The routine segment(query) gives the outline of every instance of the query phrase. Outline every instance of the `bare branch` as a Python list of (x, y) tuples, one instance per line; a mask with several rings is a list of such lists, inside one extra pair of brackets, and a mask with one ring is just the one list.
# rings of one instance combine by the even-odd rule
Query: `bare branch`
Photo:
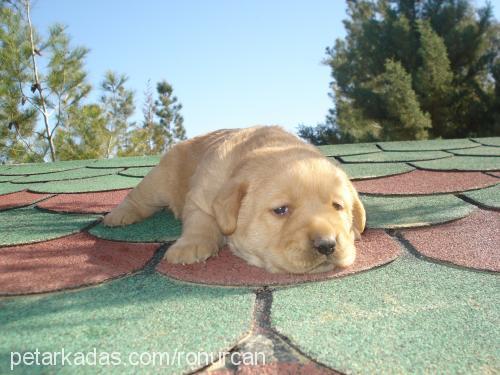
[(16, 130), (16, 134), (18, 138), (26, 147), (30, 152), (34, 154), (35, 153), (31, 147), (29, 143), (29, 142), (26, 141), (19, 131), (18, 127), (16, 126), (14, 126), (15, 130)]
[(55, 154), (55, 150), (51, 133), (50, 131), (49, 118), (47, 111), (45, 100), (39, 78), (37, 65), (36, 60), (36, 46), (34, 45), (33, 28), (31, 20), (30, 11), (30, 0), (24, 0), (25, 9), (29, 27), (30, 34), (31, 54), (33, 66), (34, 82), (33, 86), (38, 93), (40, 98), (41, 108), (41, 113), (43, 117), (44, 121), (45, 129), (47, 136), (48, 145), (50, 150), (51, 160), (55, 161), (56, 157)]

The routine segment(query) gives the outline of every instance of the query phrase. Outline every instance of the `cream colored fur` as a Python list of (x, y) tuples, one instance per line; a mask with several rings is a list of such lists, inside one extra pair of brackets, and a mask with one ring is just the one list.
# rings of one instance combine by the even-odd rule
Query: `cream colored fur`
[[(202, 261), (216, 254), (223, 243), (228, 243), (234, 253), (254, 265), (265, 268), (271, 272), (288, 272), (297, 273), (326, 271), (336, 267), (347, 267), (353, 263), (356, 255), (354, 240), (365, 228), (365, 212), (358, 195), (344, 172), (323, 156), (317, 149), (277, 126), (217, 131), (178, 144), (165, 154), (159, 163), (124, 200), (104, 218), (104, 224), (110, 226), (127, 225), (141, 220), (168, 206), (183, 223), (183, 234), (166, 252), (167, 262), (187, 264)], [(319, 239), (336, 240), (335, 251), (329, 256), (317, 251), (314, 244)], [(278, 215), (272, 210), (283, 206), (289, 207), (285, 215)]]

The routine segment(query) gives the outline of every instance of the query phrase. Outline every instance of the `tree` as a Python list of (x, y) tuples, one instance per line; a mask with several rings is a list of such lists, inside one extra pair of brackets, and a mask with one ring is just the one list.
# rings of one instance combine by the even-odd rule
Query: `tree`
[(392, 60), (387, 60), (385, 64), (385, 71), (370, 82), (367, 87), (372, 97), (374, 105), (367, 104), (365, 112), (369, 117), (382, 124), (380, 133), (377, 137), (383, 140), (403, 140), (414, 139), (419, 140), (428, 138), (428, 130), (431, 126), (430, 115), (421, 111), (416, 95), (411, 86), (411, 77), (405, 70), (400, 63)]
[(454, 115), (450, 112), (452, 96), (450, 89), (453, 83), (453, 77), (446, 47), (442, 38), (436, 34), (427, 20), (419, 20), (417, 23), (418, 32), (420, 36), (420, 46), (418, 53), (421, 63), (417, 69), (415, 75), (415, 86), (418, 91), (421, 105), (428, 110), (433, 122), (432, 132), (435, 136), (452, 137), (454, 130), (454, 125), (450, 122)]
[(129, 80), (125, 74), (119, 75), (111, 71), (107, 71), (101, 86), (103, 93), (101, 99), (101, 103), (106, 119), (106, 123), (107, 133), (105, 137), (106, 149), (105, 157), (107, 158), (121, 154), (123, 150), (127, 148), (127, 129), (131, 126), (130, 119), (135, 110), (134, 99), (134, 95), (133, 91), (125, 89), (125, 83)]
[(146, 135), (147, 139), (145, 139), (147, 146), (146, 154), (154, 154), (155, 145), (153, 135), (156, 129), (159, 125), (156, 119), (156, 113), (157, 109), (155, 103), (153, 90), (151, 84), (151, 80), (148, 80), (144, 94), (144, 103), (142, 111), (143, 113), (143, 119), (142, 126), (144, 131), (142, 132)]
[[(51, 27), (46, 49), (49, 54), (48, 70), (45, 78), (47, 91), (44, 95), (40, 83), (37, 88), (40, 96), (40, 102), (44, 101), (46, 106), (45, 111), (50, 110), (54, 118), (52, 129), (47, 125), (46, 136), (47, 141), (54, 155), (52, 159), (55, 160), (57, 151), (53, 144), (53, 138), (56, 130), (61, 127), (67, 128), (70, 126), (69, 121), (70, 114), (78, 110), (82, 100), (87, 97), (92, 87), (86, 82), (87, 74), (83, 68), (84, 60), (88, 53), (88, 49), (83, 47), (77, 47), (72, 49), (70, 46), (70, 39), (66, 32), (66, 28), (61, 25), (56, 25)], [(47, 119), (51, 117), (49, 113)]]
[(153, 100), (153, 94), (149, 80), (147, 86), (145, 93), (145, 100), (143, 108), (143, 112), (144, 118), (142, 123), (142, 127), (137, 127), (128, 133), (127, 149), (121, 155), (153, 155), (160, 154), (164, 152), (177, 142), (186, 139), (185, 129), (183, 125), (183, 118), (180, 112), (182, 106), (178, 101), (177, 97), (173, 96), (173, 89), (171, 85), (165, 81), (159, 82), (156, 87), (158, 96), (157, 100)]
[[(2, 2), (2, 48), (2, 57), (6, 62), (2, 79), (2, 109), (10, 119), (10, 129), (16, 128), (18, 144), (21, 140), (33, 158), (43, 159), (48, 152), (52, 161), (57, 160), (57, 153), (53, 141), (56, 130), (66, 125), (67, 115), (73, 107), (78, 107), (81, 100), (87, 96), (91, 88), (86, 82), (86, 75), (83, 66), (88, 50), (82, 47), (71, 48), (69, 37), (64, 26), (56, 25), (50, 28), (48, 40), (42, 40), (32, 25), (29, 0)], [(26, 107), (23, 112), (24, 123), (15, 119), (14, 100)], [(36, 132), (36, 114), (40, 115), (43, 121), (43, 132)], [(38, 59), (43, 55), (47, 62), (46, 68), (41, 69)]]
[(326, 49), (327, 57), (325, 62), (332, 70), (331, 94), (334, 105), (321, 128), (300, 127), (299, 134), (305, 137), (327, 134), (329, 141), (342, 142), (402, 139), (443, 138), (498, 135), (500, 130), (497, 88), (499, 75), (496, 71), (500, 55), (500, 25), (493, 18), (490, 3), (483, 8), (475, 9), (470, 0), (357, 0), (348, 0), (348, 17), (344, 22), (346, 37), (335, 42), (334, 46)]
[(178, 101), (177, 97), (173, 95), (173, 87), (166, 81), (157, 82), (157, 88), (158, 98), (155, 102), (156, 115), (159, 120), (159, 125), (156, 126), (153, 135), (155, 150), (158, 153), (164, 152), (175, 143), (186, 139), (186, 133), (183, 124), (184, 119), (180, 113), (182, 106)]
[(54, 142), (60, 160), (90, 159), (99, 158), (105, 158), (107, 151), (107, 143), (102, 141), (106, 138), (108, 134), (106, 126), (106, 119), (100, 106), (96, 104), (91, 104), (78, 107), (72, 107), (66, 115), (66, 126), (60, 128), (55, 132)]
[(0, 163), (4, 163), (8, 160), (19, 162), (39, 161), (41, 158), (34, 145), (37, 137), (35, 132), (37, 117), (37, 112), (33, 107), (26, 105), (26, 98), (22, 95), (21, 86), (30, 79), (30, 69), (29, 65), (30, 49), (26, 36), (28, 32), (27, 25), (23, 24), (21, 15), (14, 9), (3, 4), (0, 8), (0, 138)]

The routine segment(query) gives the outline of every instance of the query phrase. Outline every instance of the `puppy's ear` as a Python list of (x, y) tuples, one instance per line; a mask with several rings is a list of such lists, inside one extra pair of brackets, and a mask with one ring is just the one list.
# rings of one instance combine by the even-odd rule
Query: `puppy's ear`
[(366, 213), (362, 202), (361, 201), (357, 192), (349, 181), (349, 184), (353, 200), (352, 212), (353, 220), (353, 224), (352, 229), (354, 233), (356, 239), (360, 239), (360, 234), (364, 231), (366, 223)]
[(234, 180), (229, 181), (222, 187), (213, 203), (212, 208), (215, 215), (216, 221), (221, 231), (225, 235), (230, 235), (236, 230), (237, 220), (241, 202), (247, 191), (248, 183)]

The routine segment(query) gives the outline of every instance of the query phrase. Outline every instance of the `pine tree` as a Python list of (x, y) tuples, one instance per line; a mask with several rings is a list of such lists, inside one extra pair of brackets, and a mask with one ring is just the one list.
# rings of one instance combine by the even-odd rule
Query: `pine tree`
[[(46, 47), (49, 58), (45, 79), (46, 81), (46, 89), (38, 88), (41, 97), (44, 97), (47, 110), (53, 112), (53, 124), (51, 129), (47, 138), (49, 144), (53, 142), (53, 138), (57, 129), (63, 128), (68, 132), (71, 125), (69, 121), (70, 114), (76, 112), (79, 108), (83, 99), (87, 97), (91, 90), (91, 85), (87, 83), (87, 74), (84, 70), (84, 62), (89, 50), (83, 47), (70, 48), (70, 39), (66, 31), (66, 27), (56, 24), (50, 28), (50, 35)], [(58, 152), (57, 148), (54, 146), (56, 156)]]
[(99, 158), (105, 158), (107, 151), (107, 143), (103, 142), (107, 137), (106, 119), (100, 106), (95, 104), (92, 104), (79, 107), (72, 107), (66, 115), (66, 126), (60, 128), (55, 132), (54, 142), (60, 160), (90, 159)]
[(424, 20), (419, 20), (417, 24), (420, 37), (420, 46), (418, 50), (418, 54), (421, 62), (416, 72), (415, 79), (415, 86), (420, 95), (419, 96), (422, 107), (429, 111), (433, 125), (431, 131), (433, 136), (453, 136), (454, 126), (450, 121), (453, 115), (450, 111), (452, 94), (449, 89), (452, 87), (453, 75), (450, 65), (444, 40), (433, 30), (429, 22)]
[[(57, 160), (57, 153), (53, 141), (56, 130), (66, 125), (66, 117), (73, 107), (78, 107), (81, 100), (87, 96), (91, 88), (86, 82), (86, 75), (83, 66), (88, 50), (82, 47), (72, 48), (65, 27), (58, 25), (51, 27), (47, 41), (41, 38), (32, 25), (30, 11), (30, 0), (14, 0), (7, 2), (3, 2), (1, 7), (2, 17), (1, 40), (2, 44), (1, 59), (2, 57), (0, 99), (3, 124), (8, 123), (9, 133), (2, 127), (2, 133), (7, 141), (1, 143), (10, 150), (10, 160), (43, 160), (48, 153), (52, 161)], [(36, 131), (37, 116), (40, 116), (43, 122), (43, 131)], [(47, 62), (47, 66), (42, 66), (39, 61), (42, 55)], [(26, 155), (19, 159), (19, 153), (18, 149)]]
[(167, 81), (162, 81), (157, 84), (158, 99), (155, 102), (156, 111), (155, 113), (159, 120), (159, 124), (155, 128), (153, 135), (154, 150), (157, 154), (163, 152), (170, 148), (175, 143), (186, 139), (185, 129), (183, 125), (184, 120), (180, 112), (182, 105), (178, 101), (177, 97), (173, 95), (173, 88)]
[(125, 84), (129, 78), (125, 75), (119, 75), (111, 71), (107, 71), (101, 86), (103, 93), (101, 100), (102, 107), (106, 117), (107, 131), (105, 138), (106, 149), (105, 156), (107, 158), (122, 154), (127, 147), (127, 132), (129, 128), (134, 125), (130, 123), (130, 118), (134, 112), (135, 108), (134, 101), (134, 95), (133, 91), (125, 89)]
[(37, 136), (35, 131), (38, 112), (28, 103), (20, 88), (30, 79), (30, 69), (29, 65), (30, 47), (26, 37), (29, 28), (24, 24), (20, 13), (3, 3), (0, 7), (0, 163), (10, 162), (28, 162), (41, 160), (40, 152), (35, 146)]
[(144, 94), (143, 117), (142, 126), (136, 126), (129, 131), (127, 135), (127, 145), (120, 155), (156, 155), (166, 152), (173, 144), (186, 139), (185, 130), (183, 124), (183, 118), (180, 113), (182, 106), (178, 101), (177, 97), (173, 96), (173, 87), (165, 81), (160, 82), (156, 85), (158, 98), (154, 99), (150, 82), (149, 80)]
[[(346, 37), (337, 40), (333, 47), (326, 48), (327, 56), (325, 62), (332, 70), (331, 94), (334, 105), (321, 127), (314, 128), (300, 127), (299, 134), (305, 137), (325, 135), (330, 142), (372, 141), (386, 139), (440, 138), (498, 135), (500, 131), (498, 101), (495, 70), (498, 63), (500, 50), (500, 26), (493, 17), (490, 3), (483, 8), (475, 9), (471, 0), (356, 0), (348, 0), (348, 17), (344, 22)], [(391, 85), (399, 90), (399, 101), (388, 89)]]
[(370, 82), (369, 87), (376, 105), (372, 107), (376, 111), (368, 113), (368, 117), (383, 122), (382, 130), (379, 138), (383, 140), (404, 140), (413, 139), (420, 140), (428, 138), (428, 130), (431, 126), (430, 116), (421, 110), (416, 95), (411, 86), (411, 77), (405, 70), (400, 63), (392, 60), (387, 60), (385, 64), (385, 71)]

